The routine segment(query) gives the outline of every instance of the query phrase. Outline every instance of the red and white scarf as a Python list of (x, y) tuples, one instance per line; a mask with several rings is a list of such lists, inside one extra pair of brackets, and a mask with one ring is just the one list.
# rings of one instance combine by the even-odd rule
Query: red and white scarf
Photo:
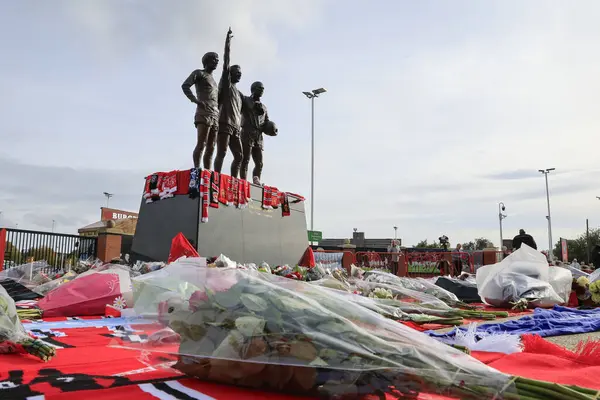
[(210, 203), (211, 178), (211, 170), (202, 170), (201, 175), (200, 191), (202, 204), (201, 211), (202, 215), (201, 216), (201, 222), (205, 224), (208, 220), (208, 210)]
[(272, 203), (273, 201), (273, 195), (272, 188), (269, 186), (264, 185), (266, 186), (263, 186), (263, 191), (262, 208), (265, 209), (272, 209), (273, 207)]
[(210, 207), (215, 208), (219, 208), (219, 204), (220, 182), (220, 173), (213, 170), (211, 178), (210, 201)]

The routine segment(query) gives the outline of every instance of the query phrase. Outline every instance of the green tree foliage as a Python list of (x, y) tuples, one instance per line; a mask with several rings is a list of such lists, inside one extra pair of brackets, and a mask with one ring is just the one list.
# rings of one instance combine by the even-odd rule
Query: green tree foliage
[(35, 248), (30, 248), (25, 254), (25, 258), (28, 260), (33, 258), (33, 261), (46, 261), (50, 265), (55, 266), (57, 261), (57, 254), (52, 248), (45, 246)]
[(494, 243), (489, 240), (485, 238), (481, 237), (477, 238), (472, 241), (465, 243), (462, 244), (462, 246), (463, 250), (468, 251), (478, 251), (486, 249), (484, 248), (494, 247)]
[(423, 240), (422, 240), (415, 245), (414, 247), (417, 248), (432, 248), (434, 249), (441, 248), (441, 245), (436, 241), (430, 243), (429, 244), (427, 239)]
[(5, 255), (5, 260), (13, 262), (16, 266), (23, 263), (23, 256), (21, 252), (10, 242), (6, 242)]
[[(589, 244), (590, 252), (596, 244), (600, 244), (600, 229), (589, 229), (589, 243), (588, 238), (585, 232), (580, 235), (575, 239), (567, 240), (567, 248), (569, 261), (576, 259), (580, 262), (584, 262), (588, 263), (587, 252), (588, 246)], [(560, 260), (562, 259), (562, 249), (560, 239), (555, 245), (553, 251), (555, 257)]]

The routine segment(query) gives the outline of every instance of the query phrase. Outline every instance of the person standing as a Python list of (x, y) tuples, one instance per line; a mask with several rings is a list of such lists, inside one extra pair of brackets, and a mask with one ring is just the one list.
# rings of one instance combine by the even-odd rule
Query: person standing
[(242, 95), (236, 85), (241, 79), (242, 74), (240, 65), (234, 65), (230, 67), (230, 45), (232, 37), (232, 32), (230, 27), (226, 37), (223, 68), (221, 79), (219, 83), (219, 105), (220, 109), (219, 122), (219, 126), (217, 138), (217, 151), (213, 170), (220, 173), (228, 148), (231, 150), (233, 158), (231, 166), (231, 177), (238, 177), (242, 159), (242, 146), (240, 137), (242, 112)]
[(392, 274), (397, 275), (399, 267), (399, 259), (401, 251), (401, 249), (399, 245), (397, 240), (392, 240), (390, 245), (387, 250), (389, 254), (390, 253), (391, 253), (392, 269)]
[(459, 242), (456, 246), (454, 253), (453, 251), (452, 253), (452, 257), (454, 273), (451, 273), (452, 277), (453, 276), (461, 275), (463, 266), (462, 261), (462, 246)]
[(513, 238), (513, 244), (512, 242), (513, 251), (517, 250), (522, 246), (520, 245), (525, 244), (532, 248), (537, 250), (537, 245), (535, 241), (532, 236), (526, 233), (524, 229), (520, 229), (518, 235)]
[[(199, 168), (200, 160), (204, 152), (203, 165), (205, 169), (210, 169), (218, 130), (219, 110), (218, 100), (219, 90), (212, 74), (217, 67), (219, 62), (219, 57), (217, 53), (213, 52), (208, 52), (202, 58), (203, 69), (198, 69), (192, 72), (182, 85), (183, 92), (190, 101), (196, 105), (196, 112), (194, 118), (194, 122), (197, 132), (197, 143), (193, 153), (193, 162), (195, 168)], [(191, 90), (192, 85), (195, 87), (196, 95)]]

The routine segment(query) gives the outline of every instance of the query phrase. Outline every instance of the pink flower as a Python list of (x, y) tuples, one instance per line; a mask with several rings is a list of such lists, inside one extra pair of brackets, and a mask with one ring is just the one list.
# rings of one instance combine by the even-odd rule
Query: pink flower
[(201, 303), (208, 301), (208, 296), (206, 291), (209, 290), (216, 293), (220, 293), (228, 291), (231, 287), (237, 283), (237, 280), (234, 274), (227, 271), (225, 274), (221, 271), (216, 271), (216, 273), (212, 273), (207, 276), (207, 280), (204, 288), (196, 291), (189, 297), (189, 310), (195, 311)]
[(208, 301), (208, 296), (205, 290), (197, 290), (190, 296), (189, 301), (189, 308), (191, 311), (195, 311), (201, 303)]

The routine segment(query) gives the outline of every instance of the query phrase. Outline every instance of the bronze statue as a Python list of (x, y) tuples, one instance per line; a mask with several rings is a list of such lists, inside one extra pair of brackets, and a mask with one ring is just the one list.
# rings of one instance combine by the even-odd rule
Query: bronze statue
[[(194, 167), (198, 168), (204, 151), (203, 165), (206, 170), (211, 168), (213, 154), (217, 136), (219, 115), (219, 107), (218, 102), (219, 90), (212, 74), (218, 65), (219, 57), (217, 53), (209, 52), (202, 57), (202, 62), (204, 69), (198, 69), (192, 72), (188, 78), (183, 82), (182, 87), (183, 92), (191, 101), (197, 105), (194, 119), (194, 123), (197, 130), (197, 143), (193, 153), (193, 157)], [(191, 89), (195, 85), (196, 94), (195, 97)]]
[(230, 66), (230, 45), (232, 37), (232, 32), (230, 27), (226, 35), (223, 70), (219, 86), (219, 104), (220, 108), (219, 127), (217, 138), (217, 152), (214, 164), (214, 171), (221, 172), (223, 162), (227, 152), (228, 146), (231, 151), (233, 156), (233, 160), (231, 166), (231, 176), (237, 178), (242, 160), (242, 144), (240, 138), (242, 111), (242, 95), (236, 86), (242, 77), (241, 67), (237, 65)]
[(254, 82), (251, 86), (251, 96), (243, 96), (242, 119), (242, 132), (241, 137), (243, 153), (242, 164), (240, 174), (241, 179), (246, 179), (250, 158), (251, 157), (254, 163), (254, 168), (252, 176), (254, 184), (261, 185), (260, 180), (263, 164), (263, 133), (273, 136), (277, 135), (277, 129), (275, 125), (269, 118), (266, 106), (261, 102), (261, 98), (264, 92), (264, 85), (260, 82)]

